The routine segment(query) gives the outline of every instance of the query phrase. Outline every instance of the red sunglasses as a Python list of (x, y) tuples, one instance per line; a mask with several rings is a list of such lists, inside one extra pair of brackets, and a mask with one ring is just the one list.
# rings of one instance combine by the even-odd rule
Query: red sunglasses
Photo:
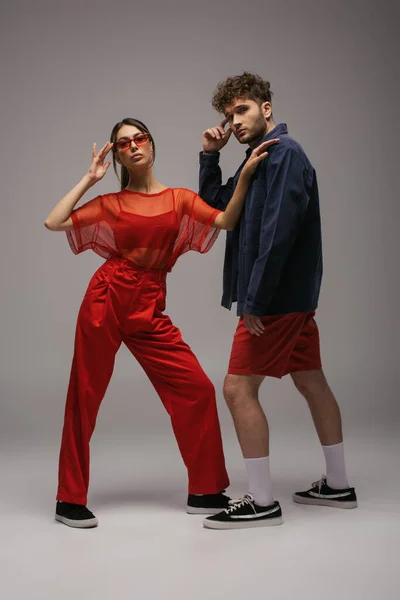
[(122, 139), (118, 141), (113, 144), (113, 151), (122, 150), (122, 151), (127, 150), (131, 145), (132, 140), (136, 146), (141, 146), (145, 144), (150, 138), (149, 134), (144, 133), (142, 134), (138, 134), (129, 139)]

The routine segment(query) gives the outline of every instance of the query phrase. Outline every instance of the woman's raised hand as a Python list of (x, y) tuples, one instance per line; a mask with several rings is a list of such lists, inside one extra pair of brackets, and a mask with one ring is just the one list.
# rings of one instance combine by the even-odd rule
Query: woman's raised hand
[(241, 172), (241, 176), (250, 179), (256, 170), (259, 163), (268, 155), (267, 148), (272, 145), (279, 142), (279, 138), (275, 138), (264, 142), (253, 150), (249, 158), (243, 168)]
[(99, 150), (101, 151), (97, 152), (96, 143), (93, 144), (92, 158), (92, 162), (89, 168), (88, 174), (95, 184), (103, 178), (107, 171), (111, 163), (112, 162), (104, 162), (107, 155), (110, 151), (114, 144), (108, 142)]

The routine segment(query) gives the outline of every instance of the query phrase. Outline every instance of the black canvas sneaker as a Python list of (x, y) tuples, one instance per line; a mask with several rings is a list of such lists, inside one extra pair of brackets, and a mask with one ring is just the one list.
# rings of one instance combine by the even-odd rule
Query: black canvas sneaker
[(293, 501), (297, 503), (313, 505), (319, 505), (331, 507), (348, 509), (357, 507), (357, 497), (354, 488), (338, 489), (334, 489), (329, 487), (326, 482), (326, 477), (324, 475), (318, 482), (314, 482), (309, 490), (302, 492), (298, 492), (293, 495)]
[(213, 515), (228, 507), (231, 501), (229, 497), (224, 494), (225, 490), (217, 494), (211, 494), (197, 495), (189, 494), (187, 502), (187, 514), (206, 514)]
[(92, 528), (98, 526), (98, 520), (86, 506), (65, 502), (57, 501), (55, 517), (56, 520), (65, 524), (71, 527), (80, 528)]
[(204, 527), (214, 529), (233, 529), (268, 526), (279, 525), (282, 523), (282, 511), (279, 502), (275, 501), (272, 505), (266, 506), (260, 506), (255, 503), (252, 494), (246, 494), (243, 498), (235, 502), (231, 501), (230, 506), (222, 512), (210, 517), (206, 518), (203, 522)]

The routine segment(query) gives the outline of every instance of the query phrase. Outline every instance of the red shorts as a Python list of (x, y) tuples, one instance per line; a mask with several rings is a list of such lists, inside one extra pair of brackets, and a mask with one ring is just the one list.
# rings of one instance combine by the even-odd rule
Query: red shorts
[(240, 318), (233, 342), (228, 370), (228, 374), (247, 375), (252, 374), (280, 378), (295, 371), (318, 370), (322, 368), (320, 353), (319, 333), (317, 324), (314, 319), (315, 311), (308, 313), (294, 313), (261, 317), (265, 329), (261, 336), (252, 335), (244, 325), (243, 318)]

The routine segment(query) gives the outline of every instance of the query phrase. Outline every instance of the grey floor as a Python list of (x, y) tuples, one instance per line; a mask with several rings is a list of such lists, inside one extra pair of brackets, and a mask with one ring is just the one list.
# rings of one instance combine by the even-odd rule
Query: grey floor
[[(265, 598), (276, 600), (316, 598), (349, 600), (398, 598), (400, 515), (399, 502), (398, 435), (381, 428), (349, 430), (346, 444), (348, 469), (359, 496), (359, 509), (349, 511), (296, 505), (291, 502), (292, 492), (305, 487), (323, 472), (323, 463), (316, 443), (294, 429), (272, 441), (275, 497), (281, 501), (285, 521), (281, 527), (234, 531), (212, 531), (202, 528), (202, 517), (185, 514), (185, 475), (172, 436), (136, 434), (134, 439), (97, 432), (92, 445), (92, 479), (89, 505), (101, 522), (97, 529), (81, 531), (69, 528), (53, 520), (58, 441), (48, 443), (35, 438), (22, 444), (9, 442), (3, 447), (1, 466), (1, 522), (0, 577), (1, 597), (8, 600), (21, 599), (153, 599), (163, 598), (179, 600)], [(230, 492), (235, 497), (246, 491), (242, 463), (235, 439), (229, 433), (224, 435), (228, 466), (232, 481)]]

